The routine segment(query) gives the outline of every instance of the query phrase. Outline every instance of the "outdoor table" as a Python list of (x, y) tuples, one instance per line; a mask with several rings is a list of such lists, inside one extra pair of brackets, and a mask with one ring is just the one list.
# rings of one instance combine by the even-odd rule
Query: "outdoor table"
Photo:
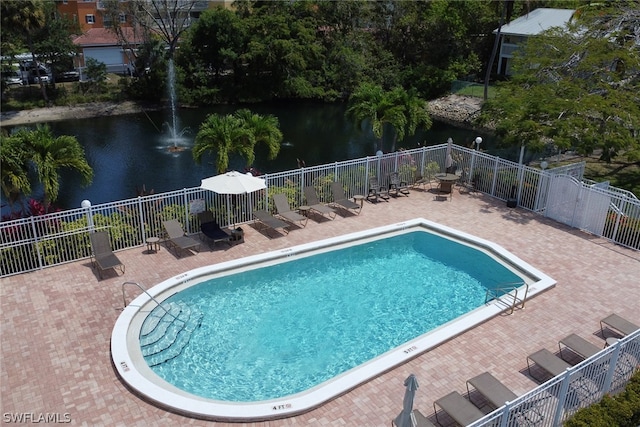
[(440, 192), (445, 193), (451, 193), (453, 184), (461, 177), (457, 175), (449, 173), (438, 173), (433, 176), (439, 181), (440, 185)]

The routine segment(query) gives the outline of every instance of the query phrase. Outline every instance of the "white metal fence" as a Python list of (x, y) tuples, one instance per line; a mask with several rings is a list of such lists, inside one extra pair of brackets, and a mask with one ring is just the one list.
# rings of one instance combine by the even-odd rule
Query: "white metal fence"
[[(640, 201), (629, 192), (596, 184), (581, 182), (585, 163), (577, 163), (560, 168), (543, 171), (460, 146), (443, 144), (265, 175), (267, 190), (244, 195), (226, 196), (195, 188), (135, 198), (0, 223), (0, 277), (27, 272), (90, 257), (88, 231), (95, 229), (109, 229), (112, 247), (115, 251), (143, 245), (147, 237), (162, 235), (162, 220), (178, 219), (189, 234), (199, 232), (198, 218), (192, 214), (197, 205), (213, 211), (222, 227), (252, 221), (252, 211), (256, 209), (272, 209), (270, 195), (285, 192), (293, 208), (304, 204), (303, 187), (312, 185), (323, 202), (331, 201), (330, 182), (341, 181), (347, 195), (367, 194), (371, 177), (377, 177), (380, 186), (387, 187), (390, 172), (398, 172), (402, 180), (411, 184), (418, 176), (431, 177), (437, 172), (444, 171), (449, 152), (462, 182), (472, 188), (502, 200), (515, 200), (519, 207), (545, 215), (631, 248), (640, 249)], [(572, 190), (572, 202), (567, 203), (565, 194)]]
[(640, 329), (580, 363), (567, 369), (564, 373), (499, 408), (469, 426), (472, 427), (506, 427), (521, 426), (554, 427), (559, 426), (577, 411), (600, 401), (605, 394), (614, 395), (622, 391), (634, 373), (640, 367)]

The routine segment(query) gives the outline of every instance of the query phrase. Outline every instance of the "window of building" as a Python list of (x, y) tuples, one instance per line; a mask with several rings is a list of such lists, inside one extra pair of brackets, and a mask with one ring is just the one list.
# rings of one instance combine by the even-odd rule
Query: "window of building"
[(126, 23), (126, 14), (124, 13), (120, 13), (119, 16), (119, 22), (122, 23)]
[(86, 23), (90, 24), (94, 24), (95, 22), (95, 16), (92, 14), (87, 14), (86, 16), (85, 14)]

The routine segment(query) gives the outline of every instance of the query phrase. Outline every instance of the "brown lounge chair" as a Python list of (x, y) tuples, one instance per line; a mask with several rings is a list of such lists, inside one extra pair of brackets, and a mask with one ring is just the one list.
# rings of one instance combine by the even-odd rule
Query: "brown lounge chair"
[(442, 411), (448, 414), (454, 421), (463, 426), (469, 425), (486, 415), (481, 411), (468, 400), (458, 393), (459, 392), (454, 391), (434, 402), (434, 410), (437, 422), (441, 424), (440, 420), (438, 418), (438, 407), (440, 407)]
[(170, 220), (166, 221), (163, 221), (163, 226), (168, 237), (167, 243), (169, 247), (173, 247), (175, 252), (179, 257), (179, 253), (178, 249), (182, 251), (186, 251), (200, 247), (200, 242), (186, 235), (180, 223), (176, 220)]
[(605, 326), (609, 329), (614, 331), (618, 333), (623, 336), (628, 335), (634, 332), (640, 328), (640, 327), (627, 320), (616, 314), (611, 314), (605, 318), (600, 321), (601, 326), (601, 330), (603, 338), (606, 338), (604, 332)]
[(410, 193), (408, 183), (404, 181), (402, 181), (398, 172), (392, 172), (389, 176), (389, 193), (395, 196), (403, 195), (408, 196)]
[(546, 349), (541, 349), (527, 357), (527, 362), (529, 374), (532, 378), (536, 378), (531, 373), (531, 362), (535, 363), (539, 367), (553, 377), (557, 376), (565, 372), (565, 370), (572, 366)]
[[(415, 422), (413, 425), (415, 427), (435, 427), (435, 425), (429, 421), (429, 419), (418, 410), (414, 409), (412, 412), (412, 417)], [(392, 420), (392, 426), (401, 427), (398, 423), (398, 417), (396, 420)]]
[(331, 219), (334, 219), (336, 215), (336, 211), (330, 207), (325, 204), (321, 203), (318, 198), (314, 188), (310, 186), (303, 187), (303, 189), (307, 205), (309, 206), (311, 210), (316, 212)]
[(581, 358), (586, 359), (594, 355), (600, 351), (598, 347), (581, 337), (575, 334), (570, 334), (570, 335), (560, 340), (558, 344), (561, 358), (566, 360), (562, 352), (563, 347), (570, 349), (574, 353), (581, 357)]
[(484, 398), (494, 409), (502, 407), (506, 402), (510, 402), (517, 398), (517, 395), (504, 385), (489, 372), (485, 372), (467, 381), (467, 390), (470, 401), (471, 399), (470, 386), (483, 396)]
[(305, 227), (308, 221), (308, 217), (301, 214), (292, 210), (291, 209), (286, 194), (278, 193), (280, 194), (273, 194), (272, 198), (277, 211), (277, 215), (285, 220), (291, 221), (293, 223), (299, 223), (300, 226)]
[(379, 185), (377, 177), (369, 177), (369, 186), (368, 193), (366, 197), (367, 200), (373, 202), (377, 202), (379, 198), (386, 201), (389, 201), (389, 195), (388, 190), (385, 190)]
[(341, 183), (337, 182), (332, 182), (331, 185), (333, 196), (333, 205), (339, 207), (349, 210), (357, 211), (358, 215), (361, 211), (361, 205), (347, 198)]
[(265, 229), (268, 236), (270, 238), (269, 231), (272, 230), (281, 230), (286, 234), (288, 234), (287, 226), (288, 228), (290, 224), (286, 222), (275, 217), (265, 210), (257, 210), (253, 212), (253, 214), (257, 225), (261, 225), (260, 229)]
[(117, 257), (113, 252), (110, 245), (109, 236), (108, 232), (104, 231), (94, 232), (89, 234), (92, 251), (91, 258), (93, 267), (97, 267), (99, 277), (102, 278), (102, 271), (109, 269), (114, 269), (119, 268), (124, 275), (125, 270), (125, 266)]

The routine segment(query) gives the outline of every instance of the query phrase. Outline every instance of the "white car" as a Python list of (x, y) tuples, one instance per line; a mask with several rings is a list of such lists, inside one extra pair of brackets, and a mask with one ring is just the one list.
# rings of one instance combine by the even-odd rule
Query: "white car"
[(5, 83), (6, 85), (11, 86), (21, 86), (23, 83), (22, 77), (16, 72), (14, 71), (12, 72), (3, 72), (2, 75), (2, 79)]

